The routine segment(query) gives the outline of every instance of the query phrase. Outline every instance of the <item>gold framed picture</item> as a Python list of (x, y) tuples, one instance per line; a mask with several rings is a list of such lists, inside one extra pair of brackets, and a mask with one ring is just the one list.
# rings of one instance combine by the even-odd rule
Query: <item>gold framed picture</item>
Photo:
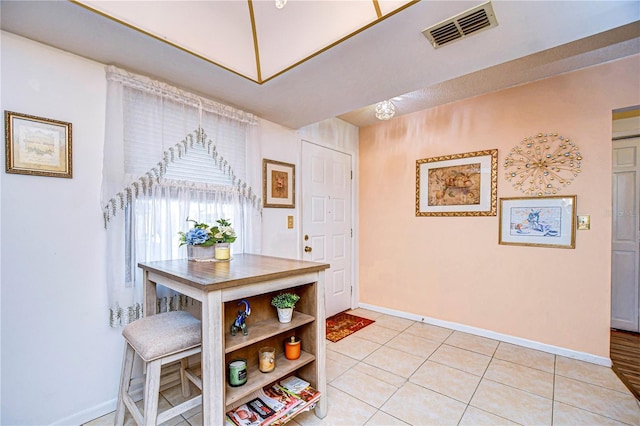
[(263, 159), (263, 207), (268, 208), (295, 208), (295, 165), (273, 160)]
[(416, 160), (416, 216), (497, 216), (497, 149), (487, 150), (422, 159)]
[(12, 112), (5, 110), (5, 146), (6, 168), (7, 173), (67, 178), (72, 178), (72, 123)]
[(577, 229), (580, 230), (590, 230), (590, 215), (578, 215), (577, 219), (578, 221)]
[(499, 233), (499, 244), (575, 249), (576, 211), (576, 195), (570, 196), (524, 197), (500, 198)]

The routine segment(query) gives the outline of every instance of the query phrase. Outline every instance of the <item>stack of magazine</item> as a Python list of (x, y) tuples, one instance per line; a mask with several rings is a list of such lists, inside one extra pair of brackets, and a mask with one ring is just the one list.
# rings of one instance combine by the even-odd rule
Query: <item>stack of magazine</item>
[(295, 376), (290, 376), (277, 383), (258, 390), (251, 394), (249, 401), (226, 413), (226, 422), (228, 426), (281, 426), (298, 413), (312, 408), (321, 396), (320, 392), (311, 387), (309, 383)]

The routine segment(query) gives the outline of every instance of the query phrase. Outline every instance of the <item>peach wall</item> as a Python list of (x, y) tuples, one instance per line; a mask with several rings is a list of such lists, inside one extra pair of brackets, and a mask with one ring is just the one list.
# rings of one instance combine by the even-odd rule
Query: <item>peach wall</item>
[[(640, 55), (493, 93), (418, 112), (360, 129), (359, 264), (360, 302), (482, 329), (608, 358), (610, 310), (611, 162), (612, 110), (640, 104)], [(577, 195), (577, 214), (591, 214), (591, 231), (576, 231), (576, 249), (563, 249), (498, 245), (498, 217), (415, 217), (415, 167), (417, 159), (498, 148), (498, 197), (524, 196), (505, 180), (502, 163), (509, 150), (523, 138), (543, 132), (555, 132), (570, 138), (579, 146), (584, 157), (581, 175), (558, 195)]]

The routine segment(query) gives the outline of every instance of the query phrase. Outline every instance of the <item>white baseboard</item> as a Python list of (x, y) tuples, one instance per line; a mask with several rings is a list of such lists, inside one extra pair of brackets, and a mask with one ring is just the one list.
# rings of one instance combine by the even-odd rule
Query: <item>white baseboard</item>
[[(117, 397), (67, 417), (50, 424), (53, 426), (58, 426), (81, 425), (115, 411), (117, 403)], [(131, 381), (130, 386), (129, 393), (133, 400), (137, 402), (143, 399), (144, 382), (145, 380), (141, 370), (141, 365), (135, 364), (133, 373), (134, 377)], [(174, 369), (170, 368), (163, 370), (160, 390), (162, 391), (180, 383), (179, 367), (179, 363), (174, 363)], [(196, 366), (200, 361), (199, 356), (193, 355), (190, 359), (190, 366)]]
[(603, 366), (611, 367), (612, 363), (610, 358), (595, 355), (546, 344), (492, 331), (457, 323), (437, 319), (368, 304), (360, 303), (359, 307), (365, 309), (407, 319), (447, 328), (508, 343), (546, 352)]
[(111, 412), (115, 411), (117, 399), (115, 398), (111, 400), (87, 409), (52, 423), (52, 426), (58, 426), (81, 425)]
[[(51, 426), (58, 426), (81, 425), (115, 411), (116, 410), (117, 398), (113, 399), (89, 408), (57, 421), (51, 424)], [(138, 384), (137, 386), (132, 386), (130, 393), (135, 402), (143, 398), (142, 392), (143, 393), (142, 385)]]

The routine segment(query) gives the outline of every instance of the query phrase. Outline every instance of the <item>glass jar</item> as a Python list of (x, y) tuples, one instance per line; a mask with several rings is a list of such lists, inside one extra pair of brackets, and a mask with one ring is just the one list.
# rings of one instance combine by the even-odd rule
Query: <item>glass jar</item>
[(263, 347), (259, 349), (259, 368), (261, 372), (265, 373), (272, 372), (275, 368), (275, 347)]
[(230, 386), (235, 387), (244, 385), (247, 381), (247, 371), (246, 360), (242, 359), (232, 360), (228, 365), (228, 380)]
[(229, 260), (230, 258), (230, 243), (216, 243), (214, 246), (214, 258), (217, 260)]
[(290, 360), (295, 360), (299, 358), (301, 353), (301, 343), (300, 339), (296, 338), (295, 336), (291, 336), (290, 338), (285, 341), (285, 357)]

